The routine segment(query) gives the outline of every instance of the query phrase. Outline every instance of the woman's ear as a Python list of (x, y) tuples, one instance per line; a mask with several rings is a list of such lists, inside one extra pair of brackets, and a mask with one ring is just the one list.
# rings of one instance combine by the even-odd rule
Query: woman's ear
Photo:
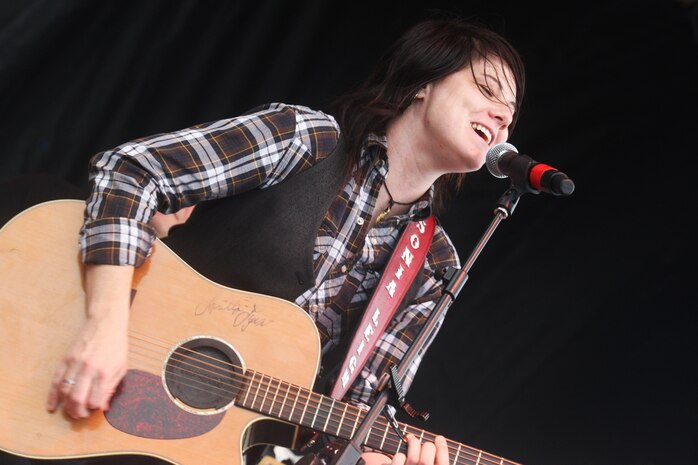
[(433, 83), (429, 83), (421, 88), (416, 92), (414, 96), (413, 101), (419, 99), (424, 99), (429, 93)]

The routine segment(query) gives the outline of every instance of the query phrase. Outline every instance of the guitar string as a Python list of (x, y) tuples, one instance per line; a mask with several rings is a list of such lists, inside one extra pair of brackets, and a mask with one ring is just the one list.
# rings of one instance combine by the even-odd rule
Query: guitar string
[[(378, 437), (375, 440), (376, 445), (381, 444), (384, 449), (389, 450), (394, 450), (397, 452), (406, 447), (400, 440), (394, 440), (392, 436), (392, 431), (389, 439), (386, 434), (379, 431), (374, 431), (375, 427), (370, 429), (365, 442), (370, 446), (371, 437), (372, 435)], [(455, 450), (454, 460), (461, 458), (470, 462), (475, 463), (469, 460), (466, 454), (475, 457), (475, 453), (471, 454), (462, 448), (466, 445), (460, 444), (460, 450), (457, 450), (453, 447), (449, 447), (449, 452), (453, 452)], [(407, 431), (417, 436), (422, 435), (422, 439), (425, 439), (433, 441), (435, 437), (433, 434), (423, 430), (416, 429), (408, 425), (404, 425), (411, 430)], [(480, 454), (480, 461), (477, 463), (484, 463), (487, 461), (493, 463), (500, 463), (501, 465), (503, 459), (496, 462), (493, 462), (486, 457), (484, 462), (483, 458)], [(264, 413), (264, 405), (267, 400), (265, 396), (259, 408), (261, 413)], [(276, 390), (278, 395), (278, 391), (285, 382), (277, 380)], [(377, 424), (382, 425), (384, 430), (390, 426), (384, 422), (377, 422)], [(269, 415), (274, 411), (274, 406), (275, 400), (269, 408)], [(284, 403), (282, 403), (278, 415), (281, 419), (281, 412), (283, 412), (283, 407)], [(341, 429), (341, 423), (337, 422), (338, 428), (337, 426), (338, 434)], [(264, 380), (265, 375), (260, 373), (260, 380)], [(188, 385), (194, 389), (201, 389), (197, 386)], [(320, 407), (317, 409), (322, 411), (321, 402), (317, 402)], [(272, 386), (270, 382), (274, 379), (269, 376), (270, 383), (267, 387)], [(328, 431), (327, 426), (326, 426), (321, 429), (326, 432)], [(328, 416), (331, 418), (329, 414), (332, 410), (328, 410)], [(507, 461), (508, 465), (514, 462)], [(450, 440), (447, 440), (447, 444), (451, 446), (448, 442)], [(463, 453), (462, 458), (459, 454)], [(316, 392), (312, 394), (318, 395)], [(381, 442), (380, 438), (384, 438)], [(351, 407), (349, 404), (347, 408)], [(256, 375), (259, 372), (255, 372)], [(253, 408), (255, 408), (253, 402)]]
[[(296, 388), (298, 392), (298, 398), (300, 398), (300, 392), (304, 394), (303, 400), (313, 410), (324, 413), (327, 418), (326, 425), (322, 430), (326, 431), (340, 431), (342, 427), (342, 422), (333, 420), (332, 408), (323, 409), (323, 400), (332, 403), (332, 398), (316, 393), (300, 386), (296, 386), (281, 380), (276, 380), (270, 376), (257, 372), (253, 372), (252, 376), (243, 375), (234, 371), (235, 368), (242, 370), (242, 367), (226, 362), (220, 360), (210, 356), (196, 352), (190, 349), (180, 346), (179, 349), (194, 353), (202, 357), (213, 360), (215, 364), (204, 362), (195, 357), (178, 354), (184, 358), (188, 358), (194, 361), (194, 364), (183, 362), (190, 366), (196, 367), (201, 364), (207, 365), (215, 368), (224, 370), (227, 369), (216, 364), (221, 364), (233, 368), (232, 372), (235, 379), (239, 378), (243, 380), (238, 387), (241, 391), (245, 386), (244, 381), (249, 381), (250, 391), (254, 380), (255, 374), (260, 374), (260, 380), (257, 382), (259, 391), (261, 387), (266, 388), (264, 397), (261, 402), (259, 409), (260, 413), (265, 413), (263, 410), (267, 400), (266, 395), (270, 388), (275, 388), (277, 397), (282, 385), (286, 394), (291, 392), (288, 387)], [(454, 452), (458, 458), (467, 459), (466, 454), (476, 458), (476, 451), (480, 464), (485, 464), (488, 462), (494, 464), (501, 464), (504, 460), (508, 464), (514, 465), (516, 463), (471, 447), (464, 444), (456, 443), (459, 447), (458, 448), (449, 443), (453, 442), (447, 439), (449, 453)], [(402, 426), (404, 430), (418, 437), (432, 441), (437, 436), (432, 433), (409, 425), (403, 424)], [(348, 418), (356, 423), (361, 416), (361, 410), (357, 407), (348, 404), (346, 411), (351, 416)], [(391, 431), (390, 438), (386, 437), (384, 444), (392, 445), (394, 450), (399, 450), (399, 447), (405, 445), (402, 441), (393, 439), (394, 431)], [(278, 415), (280, 419), (285, 402), (281, 400), (277, 401), (272, 398), (272, 402), (268, 409), (271, 415), (274, 410), (276, 403), (280, 404)], [(384, 429), (391, 428), (388, 422), (382, 419), (377, 419), (375, 423)], [(384, 433), (372, 431), (375, 427), (370, 430), (366, 438), (367, 443), (370, 439), (371, 435), (382, 437)], [(215, 386), (207, 385), (206, 386), (228, 393), (224, 388), (219, 388)], [(157, 345), (144, 339), (140, 339), (141, 342), (152, 345)], [(185, 370), (201, 378), (200, 373), (189, 370)], [(202, 390), (199, 386), (188, 385), (189, 388)], [(208, 378), (210, 380), (220, 384), (220, 379)], [(166, 349), (172, 346), (162, 345), (157, 346)], [(331, 424), (336, 424), (337, 428), (327, 428)], [(206, 382), (195, 379), (193, 381), (202, 384)], [(246, 408), (256, 408), (254, 399), (251, 407)], [(278, 383), (275, 387), (271, 384), (274, 380)], [(230, 375), (230, 371), (226, 371), (224, 375)], [(186, 380), (186, 375), (178, 375), (181, 379), (183, 376)], [(268, 384), (265, 380), (265, 376), (269, 378)], [(311, 401), (315, 401), (314, 407), (312, 407)], [(154, 350), (145, 346), (146, 350)], [(216, 373), (206, 369), (204, 371)], [(499, 459), (493, 462), (493, 458)], [(172, 355), (178, 353), (174, 351)], [(151, 357), (150, 360), (156, 360)], [(259, 396), (256, 393), (254, 397)], [(311, 425), (311, 428), (316, 429)], [(135, 331), (129, 331), (135, 333)], [(291, 414), (293, 414), (293, 408)]]
[[(268, 392), (269, 388), (275, 388), (272, 384), (273, 378), (269, 376), (269, 383), (265, 384), (265, 375), (260, 372), (260, 381), (257, 383), (261, 386), (265, 386), (267, 391), (259, 407), (259, 412), (264, 413), (264, 407), (267, 399), (266, 395)], [(455, 459), (461, 458), (460, 454), (463, 453), (462, 459), (467, 460), (466, 454), (475, 457), (475, 454), (463, 449), (463, 447), (469, 448), (470, 447), (463, 444), (459, 444), (459, 450), (457, 450), (449, 444), (449, 452), (456, 450)], [(502, 464), (504, 459), (501, 459), (495, 462), (486, 456), (495, 457), (497, 456), (474, 449), (473, 450), (478, 452), (479, 459), (479, 463), (489, 462), (494, 464), (497, 463)], [(415, 431), (407, 431), (417, 436), (424, 438), (426, 432), (427, 439), (434, 441), (435, 435), (426, 431), (413, 428), (408, 425), (405, 425), (405, 427)], [(280, 389), (285, 384), (289, 384), (283, 381), (277, 380), (275, 397), (269, 407), (269, 414), (272, 414), (276, 403), (275, 399)], [(387, 441), (389, 446), (393, 446), (396, 452), (400, 450), (399, 448), (404, 445), (401, 441), (395, 441), (391, 435), (390, 439), (385, 438), (383, 445)], [(311, 391), (307, 391), (310, 395), (309, 401), (313, 395), (320, 397), (316, 404), (315, 410), (322, 411), (322, 401), (324, 396), (318, 394)], [(376, 432), (371, 429), (366, 439), (367, 444), (371, 439), (371, 434), (379, 437), (384, 437), (385, 433)], [(332, 417), (330, 408), (326, 411), (328, 418), (327, 424), (321, 429), (327, 432), (328, 430), (327, 425), (329, 425)], [(281, 405), (279, 409), (279, 418), (281, 415), (285, 402), (279, 401)], [(386, 429), (389, 425), (384, 422), (380, 423), (377, 420), (377, 424), (382, 425)], [(338, 426), (337, 431), (341, 430), (341, 422), (336, 422)], [(305, 388), (299, 388), (299, 393), (305, 391)], [(254, 380), (254, 376), (259, 372), (255, 372), (250, 379)], [(199, 387), (188, 385), (195, 389), (200, 389)], [(253, 401), (251, 408), (256, 408)], [(507, 463), (512, 464), (514, 463), (507, 460)], [(221, 362), (218, 359), (213, 359), (217, 362)], [(285, 390), (286, 394), (291, 391)], [(197, 358), (195, 362), (200, 362)], [(347, 410), (351, 406), (347, 405)], [(355, 420), (356, 422), (356, 416), (354, 415)], [(484, 457), (481, 455), (486, 454)]]
[[(463, 444), (459, 444), (459, 450), (449, 444), (449, 452), (456, 450), (455, 458), (459, 458), (461, 453), (463, 454), (463, 458), (467, 460), (466, 454), (475, 457), (475, 452), (478, 452), (479, 460), (478, 464), (487, 462), (501, 464), (506, 459), (500, 458), (495, 462), (490, 459), (490, 457), (498, 457), (491, 454), (472, 448)], [(309, 391), (302, 387), (298, 387), (298, 392), (307, 392), (310, 396), (305, 398), (306, 402), (313, 400), (313, 396), (319, 397), (314, 408), (321, 412), (323, 411), (322, 404), (323, 399), (327, 400), (328, 398), (319, 394)], [(424, 438), (426, 433), (427, 439), (433, 440), (436, 436), (426, 431), (414, 428), (408, 425), (404, 425), (403, 428), (409, 428), (415, 431), (406, 431), (415, 435)], [(260, 381), (257, 383), (260, 387), (265, 385), (267, 393), (268, 393), (269, 388), (274, 386), (270, 383), (275, 379), (269, 376), (269, 382), (267, 385), (265, 379), (266, 375), (260, 373)], [(400, 440), (396, 441), (391, 436), (390, 440), (385, 440), (390, 443), (388, 445), (397, 446), (394, 450), (398, 451), (398, 448), (403, 444)], [(381, 433), (372, 431), (371, 429), (365, 440), (370, 441), (371, 434), (382, 437)], [(264, 406), (267, 399), (266, 394), (259, 407), (259, 412), (264, 413)], [(276, 385), (277, 393), (283, 384), (290, 384), (283, 381), (277, 380), (277, 387)], [(272, 399), (272, 403), (269, 407), (269, 414), (274, 411), (276, 401)], [(390, 426), (384, 421), (382, 423), (377, 421), (377, 423), (386, 429)], [(330, 409), (326, 410), (327, 416), (331, 419), (332, 417)], [(218, 359), (213, 358), (214, 361), (228, 365), (233, 365), (228, 363), (219, 361)], [(254, 382), (254, 376), (259, 372), (254, 372), (250, 379)], [(283, 402), (281, 405), (279, 412), (279, 417), (283, 410)], [(337, 430), (341, 430), (340, 422), (336, 422), (338, 426)], [(351, 412), (354, 419), (356, 421), (357, 416), (352, 412)], [(327, 425), (322, 429), (327, 432)], [(515, 462), (507, 461), (508, 464), (512, 464)], [(195, 389), (199, 387), (193, 386), (189, 386)], [(253, 399), (253, 404), (251, 408), (255, 408)], [(197, 362), (201, 362), (197, 359), (193, 359)], [(469, 451), (468, 449), (472, 449), (474, 452)], [(286, 393), (291, 392), (286, 389)], [(326, 424), (330, 424), (329, 419)], [(245, 385), (241, 384), (241, 388)], [(256, 397), (259, 394), (255, 394)], [(257, 391), (259, 391), (259, 386)], [(348, 406), (348, 408), (353, 406)], [(447, 442), (451, 440), (447, 440)]]
[[(254, 379), (256, 372), (251, 377), (234, 372), (234, 379), (239, 379), (243, 380), (236, 385), (222, 382), (217, 378), (207, 377), (198, 371), (184, 369), (183, 371), (187, 372), (202, 378), (207, 379), (218, 384), (228, 385), (232, 389), (243, 389), (247, 386), (244, 381), (254, 381)], [(317, 401), (315, 405), (319, 406), (319, 411), (323, 412), (321, 403), (322, 399), (317, 400), (313, 398), (313, 395), (319, 396), (319, 394), (308, 391), (309, 395), (306, 395), (303, 388), (299, 387), (297, 389), (300, 393), (304, 393), (303, 397), (298, 396), (296, 400), (300, 399), (303, 402), (311, 406), (310, 401)], [(261, 374), (260, 381), (255, 384), (259, 386), (268, 389), (273, 386), (271, 383), (273, 379), (271, 376), (268, 384), (266, 380), (266, 375)], [(188, 358), (197, 363), (181, 362), (184, 364), (196, 368), (200, 360), (186, 356), (182, 356), (182, 360)], [(290, 384), (282, 381), (278, 381), (278, 385), (274, 387), (278, 392), (284, 384)], [(265, 398), (259, 408), (263, 410), (267, 399)], [(204, 371), (216, 374), (215, 372), (205, 369)], [(223, 389), (216, 386), (211, 386), (216, 389), (221, 390)], [(230, 375), (230, 372), (226, 371), (224, 376)], [(290, 392), (285, 386), (284, 388), (284, 392)], [(197, 386), (189, 385), (189, 387), (198, 388)], [(271, 405), (272, 412), (275, 406), (276, 405)], [(254, 386), (250, 384), (249, 388), (252, 389)], [(194, 380), (199, 384), (203, 382)], [(177, 375), (182, 379), (183, 375)], [(142, 355), (142, 353), (133, 352)], [(207, 364), (210, 366), (215, 366), (211, 364)], [(168, 372), (169, 374), (173, 374), (172, 372)], [(222, 391), (227, 393), (230, 391)], [(326, 412), (329, 414), (329, 410)]]

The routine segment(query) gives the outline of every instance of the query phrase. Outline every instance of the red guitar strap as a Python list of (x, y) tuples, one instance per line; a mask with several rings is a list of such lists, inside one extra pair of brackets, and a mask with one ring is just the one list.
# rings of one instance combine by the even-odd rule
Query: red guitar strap
[(370, 355), (378, 340), (385, 330), (417, 275), (422, 269), (426, 254), (430, 247), (436, 224), (433, 214), (425, 220), (408, 223), (389, 260), (359, 325), (331, 394), (334, 399), (341, 399), (345, 395)]

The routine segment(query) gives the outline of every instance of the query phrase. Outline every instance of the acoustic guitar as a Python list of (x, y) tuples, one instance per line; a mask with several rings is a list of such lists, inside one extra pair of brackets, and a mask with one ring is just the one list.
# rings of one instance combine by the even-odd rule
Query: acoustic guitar
[[(83, 420), (70, 420), (61, 411), (51, 414), (44, 407), (52, 375), (84, 322), (84, 275), (78, 248), (78, 231), (83, 221), (83, 201), (59, 200), (41, 204), (19, 213), (0, 230), (0, 449), (15, 455), (44, 459), (72, 458), (132, 454), (152, 456), (179, 465), (240, 465), (243, 452), (257, 441), (253, 427), (269, 420), (292, 429), (301, 426), (345, 439), (352, 438), (365, 413), (356, 407), (311, 391), (319, 364), (320, 344), (314, 323), (301, 308), (285, 300), (221, 286), (198, 274), (160, 241), (134, 278), (129, 333), (129, 370), (118, 389), (107, 412), (97, 410)], [(448, 439), (450, 465), (517, 465), (511, 461)], [(381, 416), (367, 436), (364, 444), (391, 455), (406, 448), (393, 426)], [(399, 431), (432, 441), (435, 434), (398, 422)]]

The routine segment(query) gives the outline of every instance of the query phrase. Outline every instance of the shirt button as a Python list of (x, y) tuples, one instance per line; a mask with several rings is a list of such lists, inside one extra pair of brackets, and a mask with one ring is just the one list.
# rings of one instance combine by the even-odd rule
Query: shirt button
[(342, 273), (346, 273), (347, 269), (348, 269), (346, 265), (342, 265), (341, 268)]
[(310, 309), (311, 313), (317, 313), (318, 311), (318, 305), (314, 304), (310, 306)]
[(364, 223), (364, 219), (362, 217), (358, 217), (360, 218), (357, 218), (357, 224), (359, 225), (363, 225)]

